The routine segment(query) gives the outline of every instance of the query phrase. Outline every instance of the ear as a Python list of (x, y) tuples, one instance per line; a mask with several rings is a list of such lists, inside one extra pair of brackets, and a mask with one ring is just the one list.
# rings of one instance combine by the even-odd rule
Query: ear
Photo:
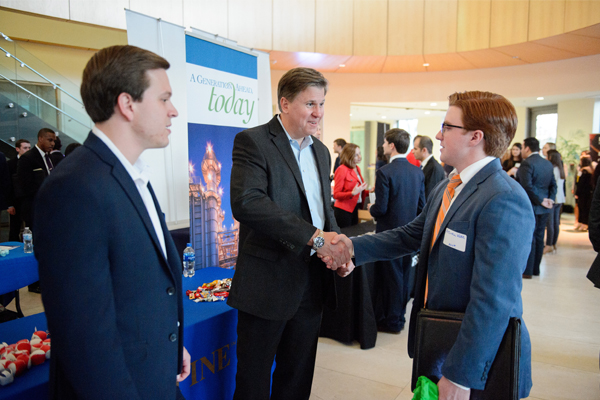
[(284, 97), (283, 96), (280, 100), (280, 108), (282, 112), (283, 113), (287, 114), (289, 109), (289, 101)]
[(469, 145), (473, 147), (477, 146), (480, 144), (484, 145), (483, 144), (485, 136), (483, 131), (479, 130), (472, 131), (471, 138), (469, 142)]
[(115, 112), (117, 112), (124, 117), (127, 121), (131, 121), (133, 119), (134, 111), (134, 101), (131, 95), (124, 92), (119, 95), (117, 99), (117, 103), (115, 106)]

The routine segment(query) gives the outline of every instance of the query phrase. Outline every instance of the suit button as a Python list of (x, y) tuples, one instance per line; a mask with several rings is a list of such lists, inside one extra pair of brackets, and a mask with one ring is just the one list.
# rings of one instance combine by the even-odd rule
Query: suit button
[(168, 295), (171, 296), (175, 294), (175, 288), (171, 287), (170, 286), (167, 290)]
[(177, 340), (177, 335), (174, 333), (173, 333), (169, 335), (169, 341), (174, 342)]

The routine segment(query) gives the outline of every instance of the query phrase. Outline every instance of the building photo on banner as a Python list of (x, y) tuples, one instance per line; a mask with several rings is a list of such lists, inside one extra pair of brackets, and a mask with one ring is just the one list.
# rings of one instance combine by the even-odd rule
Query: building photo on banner
[(232, 217), (229, 195), (229, 185), (232, 162), (231, 157), (234, 137), (239, 131), (258, 125), (257, 108), (257, 59), (255, 55), (245, 53), (191, 36), (186, 34), (186, 58), (188, 119), (190, 233), (192, 246), (196, 253), (196, 268), (216, 266), (229, 269), (234, 268), (237, 256), (239, 232), (239, 223)]

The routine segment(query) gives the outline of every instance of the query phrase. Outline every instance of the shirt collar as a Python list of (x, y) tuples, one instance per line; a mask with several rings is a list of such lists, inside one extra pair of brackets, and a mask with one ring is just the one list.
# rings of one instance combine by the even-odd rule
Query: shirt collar
[[(460, 173), (460, 177), (462, 185), (466, 185), (481, 169), (491, 162), (497, 158), (492, 156), (488, 156), (472, 164), (467, 167)], [(458, 173), (455, 167), (449, 175), (450, 179)]]
[(148, 182), (150, 177), (149, 166), (143, 161), (141, 157), (137, 159), (133, 166), (118, 148), (110, 139), (109, 137), (97, 128), (97, 126), (93, 126), (92, 131), (100, 140), (102, 140), (118, 159), (136, 184), (140, 183), (145, 186)]
[(433, 156), (431, 153), (430, 156), (429, 156), (421, 162), (421, 167), (422, 169), (425, 165), (426, 166), (429, 161)]
[[(312, 136), (310, 135), (306, 137), (305, 137), (301, 145), (299, 144), (300, 149), (303, 149), (313, 144)], [(280, 115), (277, 115), (277, 118), (283, 129), (290, 143), (297, 143), (299, 142), (295, 139), (291, 138), (291, 137), (284, 126), (280, 118)]]
[(37, 148), (37, 149), (42, 156), (43, 157), (45, 157), (46, 153), (37, 146), (37, 145), (36, 143), (35, 148)]

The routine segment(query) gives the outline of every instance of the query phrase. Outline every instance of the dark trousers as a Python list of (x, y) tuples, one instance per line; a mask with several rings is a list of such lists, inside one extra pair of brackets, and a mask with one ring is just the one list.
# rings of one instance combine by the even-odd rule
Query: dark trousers
[(547, 226), (546, 245), (551, 246), (556, 245), (559, 234), (560, 228), (560, 217), (562, 204), (554, 204), (548, 220)]
[[(322, 301), (320, 280), (311, 279), (298, 310), (292, 319), (286, 321), (268, 320), (238, 310), (238, 326), (236, 387), (233, 400), (308, 400), (311, 391), (322, 312)], [(271, 371), (274, 359), (276, 363), (271, 386)], [(311, 264), (308, 268), (318, 268)]]
[(524, 273), (526, 275), (540, 275), (540, 265), (543, 254), (544, 244), (544, 236), (545, 230), (550, 213), (545, 214), (536, 214), (535, 219), (536, 221), (531, 248), (527, 263), (527, 266)]
[(352, 213), (346, 211), (340, 208), (334, 207), (334, 214), (337, 223), (340, 228), (343, 228), (356, 225), (358, 224), (358, 212), (359, 206), (362, 206), (362, 203), (357, 203)]
[(381, 261), (375, 263), (375, 273), (377, 289), (377, 297), (375, 301), (375, 315), (378, 326), (389, 330), (398, 332), (404, 328), (405, 318), (406, 306), (410, 298), (410, 270), (412, 262), (412, 255), (389, 261)]
[(21, 214), (19, 208), (15, 207), (15, 215), (10, 215), (9, 241), (21, 242), (20, 233), (22, 223), (22, 219)]

